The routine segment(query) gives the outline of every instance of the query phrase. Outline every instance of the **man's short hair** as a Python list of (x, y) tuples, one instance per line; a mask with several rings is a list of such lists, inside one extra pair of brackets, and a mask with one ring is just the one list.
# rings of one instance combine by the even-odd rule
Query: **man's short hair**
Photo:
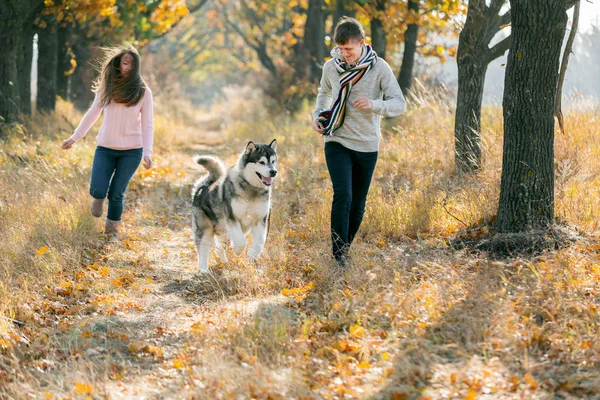
[(350, 17), (344, 16), (339, 21), (336, 26), (334, 34), (334, 43), (343, 45), (347, 43), (351, 40), (358, 41), (365, 39), (365, 33), (363, 28), (361, 24), (355, 19)]

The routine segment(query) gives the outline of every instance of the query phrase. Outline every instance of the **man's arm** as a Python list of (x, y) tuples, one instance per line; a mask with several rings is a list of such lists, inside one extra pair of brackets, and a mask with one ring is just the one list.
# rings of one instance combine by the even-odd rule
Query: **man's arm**
[(387, 63), (384, 63), (384, 70), (381, 82), (381, 88), (383, 92), (383, 99), (378, 99), (372, 100), (372, 111), (377, 114), (387, 117), (393, 117), (402, 114), (406, 108), (406, 101), (398, 83), (391, 69)]
[(332, 88), (331, 83), (327, 76), (327, 70), (328, 62), (323, 66), (322, 77), (320, 82), (320, 86), (318, 89), (318, 93), (316, 103), (316, 107), (312, 113), (313, 120), (316, 120), (318, 118), (318, 114), (322, 111), (329, 108), (332, 102)]

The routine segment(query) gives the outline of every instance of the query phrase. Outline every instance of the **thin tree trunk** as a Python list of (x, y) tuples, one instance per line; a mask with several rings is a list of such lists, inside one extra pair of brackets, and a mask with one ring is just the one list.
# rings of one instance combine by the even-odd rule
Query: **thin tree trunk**
[(483, 92), (487, 68), (487, 64), (482, 65), (476, 57), (458, 57), (458, 84), (461, 89), (458, 92), (455, 119), (455, 160), (457, 173), (468, 173), (479, 169), (481, 165), (481, 139), (480, 134), (481, 126), (480, 122)]
[(46, 28), (38, 31), (38, 64), (41, 68), (38, 68), (37, 110), (41, 112), (55, 111), (57, 88), (57, 74), (58, 52), (58, 36), (56, 28), (49, 24)]
[[(398, 82), (403, 93), (407, 95), (411, 87), (417, 46), (418, 30), (418, 24), (412, 23), (407, 26), (404, 38), (404, 47), (402, 63), (398, 78)], [(419, 4), (418, 0), (408, 0), (408, 13), (414, 12), (418, 17), (419, 13)]]
[(374, 17), (371, 21), (371, 29), (372, 45), (373, 49), (379, 57), (385, 58), (386, 54), (386, 33), (384, 29), (383, 24), (381, 20)]
[(467, 173), (479, 169), (481, 164), (481, 155), (480, 122), (483, 91), (487, 66), (485, 59), (485, 53), (487, 49), (487, 42), (482, 38), (486, 28), (486, 6), (484, 0), (472, 0), (469, 4), (467, 19), (464, 27), (461, 31), (457, 55), (458, 75), (458, 83), (457, 106), (455, 116), (455, 168), (458, 173)]
[(20, 112), (26, 115), (31, 115), (31, 75), (33, 52), (33, 39), (34, 33), (33, 24), (33, 20), (26, 20), (23, 26), (20, 39), (18, 55), (18, 72), (19, 94), (19, 102)]
[(545, 228), (554, 221), (554, 111), (559, 70), (560, 51), (566, 29), (567, 19), (564, 0), (511, 0), (512, 24), (512, 41), (507, 62), (503, 103), (504, 127), (504, 141), (501, 186), (496, 229), (500, 232), (522, 232), (534, 228)]

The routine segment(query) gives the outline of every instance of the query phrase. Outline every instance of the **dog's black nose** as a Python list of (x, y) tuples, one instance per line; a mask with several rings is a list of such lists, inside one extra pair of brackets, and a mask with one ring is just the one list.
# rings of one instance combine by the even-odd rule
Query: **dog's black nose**
[(277, 174), (277, 170), (272, 169), (271, 171), (270, 169), (270, 173), (271, 177), (275, 177)]

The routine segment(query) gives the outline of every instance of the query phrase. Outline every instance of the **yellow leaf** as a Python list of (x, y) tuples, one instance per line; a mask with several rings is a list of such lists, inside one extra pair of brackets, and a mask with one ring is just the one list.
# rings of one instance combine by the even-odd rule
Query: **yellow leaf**
[(47, 246), (42, 246), (41, 248), (36, 251), (36, 254), (40, 256), (47, 252), (49, 249), (49, 247)]
[(52, 399), (53, 397), (53, 395), (51, 393), (47, 392), (45, 394), (44, 392), (44, 397), (47, 399)]
[(388, 360), (390, 356), (388, 352), (384, 352), (386, 353), (383, 353), (382, 358), (382, 360), (386, 361)]
[(184, 364), (182, 360), (181, 360), (178, 359), (173, 361), (173, 367), (177, 369), (181, 369), (184, 368)]
[(291, 292), (290, 289), (285, 288), (284, 289), (283, 288), (281, 292), (285, 297), (290, 296)]
[(350, 332), (351, 336), (358, 337), (363, 337), (364, 335), (364, 329), (362, 326), (358, 325), (354, 325), (350, 327)]
[(475, 400), (477, 397), (477, 392), (475, 390), (471, 389), (470, 389), (467, 395), (465, 396), (465, 400)]
[(364, 369), (369, 369), (371, 368), (371, 364), (368, 362), (366, 361), (364, 361), (358, 364), (358, 366), (359, 368)]
[(537, 386), (537, 382), (533, 376), (529, 374), (525, 374), (524, 378), (525, 378), (526, 383), (532, 388), (536, 388)]
[(195, 334), (199, 334), (203, 333), (205, 329), (203, 325), (199, 322), (195, 323), (191, 326), (191, 332)]
[(91, 394), (92, 392), (92, 386), (88, 383), (75, 382), (75, 393), (80, 394)]

